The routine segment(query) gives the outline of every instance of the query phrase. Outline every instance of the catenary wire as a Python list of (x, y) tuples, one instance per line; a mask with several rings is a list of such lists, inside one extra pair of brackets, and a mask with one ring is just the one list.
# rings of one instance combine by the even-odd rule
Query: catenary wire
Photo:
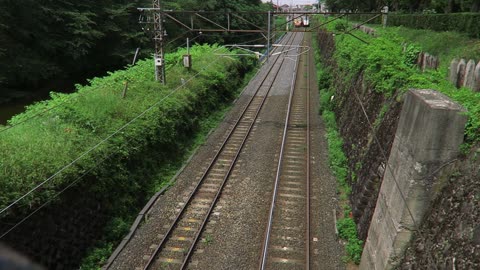
[(67, 190), (74, 186), (75, 185), (94, 169), (105, 162), (107, 160), (115, 154), (118, 152), (113, 152), (108, 156), (101, 161), (96, 163), (95, 164), (95, 165), (90, 168), (60, 191), (48, 200), (33, 211), (21, 220), (12, 226), (6, 231), (4, 233), (0, 235), (0, 240), (14, 230), (39, 211), (49, 204), (59, 196)]

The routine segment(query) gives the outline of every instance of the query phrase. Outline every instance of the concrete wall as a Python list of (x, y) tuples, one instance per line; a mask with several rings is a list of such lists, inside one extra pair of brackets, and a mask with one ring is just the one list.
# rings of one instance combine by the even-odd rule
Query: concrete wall
[(464, 128), (467, 118), (461, 113), (465, 110), (443, 94), (430, 90), (412, 90), (407, 93), (387, 166), (364, 248), (360, 269), (368, 270), (377, 269), (391, 269), (398, 264), (412, 235), (412, 230), (418, 228), (432, 199), (435, 195), (434, 191), (438, 188), (430, 175), (446, 162), (451, 160), (458, 155), (459, 147), (463, 140)]

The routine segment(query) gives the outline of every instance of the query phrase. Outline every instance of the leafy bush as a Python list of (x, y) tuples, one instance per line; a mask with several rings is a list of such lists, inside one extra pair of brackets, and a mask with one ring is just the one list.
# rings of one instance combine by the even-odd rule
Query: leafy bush
[[(140, 61), (127, 69), (114, 72), (103, 78), (95, 78), (89, 81), (89, 85), (77, 86), (78, 91), (72, 95), (51, 93), (51, 99), (29, 106), (26, 112), (15, 116), (9, 123), (19, 125), (0, 133), (0, 191), (0, 209), (72, 161), (78, 159), (76, 163), (55, 177), (40, 189), (24, 199), (14, 210), (3, 214), (1, 218), (17, 220), (32, 208), (52, 199), (54, 194), (86, 173), (82, 181), (72, 188), (80, 190), (78, 199), (66, 196), (57, 198), (56, 205), (70, 205), (71, 201), (86, 203), (81, 205), (83, 212), (92, 212), (99, 215), (95, 220), (95, 232), (102, 236), (84, 260), (81, 269), (98, 269), (98, 263), (107, 258), (116, 242), (124, 236), (133, 217), (149, 197), (163, 185), (165, 180), (170, 178), (181, 165), (183, 159), (197, 142), (200, 130), (206, 135), (213, 122), (219, 121), (225, 107), (236, 95), (246, 73), (251, 70), (256, 62), (253, 58), (220, 57), (216, 55), (229, 53), (227, 49), (214, 45), (192, 47), (193, 70), (184, 69), (181, 60), (185, 50), (170, 54), (166, 59), (168, 69), (167, 86), (154, 82), (152, 59)], [(126, 81), (129, 89), (125, 98), (120, 98)], [(19, 124), (40, 112), (44, 115)], [(95, 150), (85, 152), (97, 145)], [(97, 230), (104, 227), (104, 232)]]
[[(77, 86), (77, 92), (70, 94), (51, 93), (51, 100), (43, 101), (29, 106), (25, 112), (12, 118), (8, 124), (19, 125), (0, 134), (0, 191), (0, 209), (56, 172), (64, 166), (78, 158), (77, 162), (59, 174), (31, 196), (26, 197), (19, 205), (32, 207), (48, 200), (57, 190), (71, 182), (90, 168), (106, 159), (118, 161), (118, 166), (113, 162), (106, 162), (88, 174), (97, 179), (98, 190), (108, 190), (111, 185), (123, 187), (133, 193), (138, 189), (149, 189), (145, 182), (133, 183), (125, 180), (130, 173), (121, 166), (133, 161), (141, 163), (149, 161), (149, 156), (144, 156), (145, 149), (155, 148), (152, 154), (155, 163), (182, 152), (191, 134), (199, 128), (199, 121), (213, 111), (219, 109), (219, 105), (232, 99), (246, 71), (252, 68), (255, 60), (218, 57), (215, 53), (228, 53), (227, 49), (215, 45), (211, 46), (205, 45), (192, 47), (191, 52), (194, 62), (193, 71), (186, 70), (180, 63), (185, 50), (170, 54), (166, 59), (168, 68), (168, 84), (164, 86), (154, 81), (152, 68), (154, 63), (152, 59), (140, 61), (134, 66), (127, 69), (114, 72), (103, 78), (95, 78), (89, 81), (89, 85)], [(193, 76), (196, 72), (200, 73), (175, 92), (171, 91), (182, 83), (182, 79), (186, 80)], [(121, 96), (125, 82), (129, 82), (127, 96), (123, 100)], [(41, 116), (21, 124), (19, 123), (29, 118), (40, 112), (45, 113)]]
[(405, 64), (411, 67), (414, 67), (417, 63), (418, 57), (421, 51), (421, 49), (417, 46), (413, 44), (408, 44), (407, 46), (406, 44), (404, 59)]
[(455, 31), (464, 33), (473, 38), (480, 38), (480, 29), (477, 24), (480, 20), (480, 13), (452, 13), (450, 14), (409, 14), (389, 15), (388, 24), (394, 26), (403, 26), (418, 29), (426, 29), (436, 31)]
[(345, 218), (337, 220), (337, 226), (339, 237), (346, 240), (353, 238), (357, 236), (356, 226), (352, 218)]
[(347, 218), (339, 219), (336, 224), (340, 238), (347, 241), (346, 250), (349, 261), (350, 260), (357, 264), (361, 263), (360, 262), (362, 251), (363, 241), (359, 240), (356, 228), (356, 225), (352, 218), (348, 217)]
[[(348, 81), (355, 74), (363, 73), (366, 83), (376, 91), (384, 94), (388, 97), (397, 91), (401, 94), (409, 89), (432, 89), (442, 92), (466, 108), (469, 119), (467, 123), (465, 135), (466, 143), (470, 145), (475, 142), (480, 141), (480, 107), (480, 93), (466, 89), (458, 90), (446, 79), (449, 61), (441, 61), (441, 66), (439, 70), (429, 70), (423, 74), (417, 67), (411, 65), (417, 50), (426, 51), (422, 47), (422, 43), (412, 43), (400, 34), (407, 35), (405, 29), (395, 28), (377, 29), (378, 38), (359, 32), (355, 34), (370, 43), (366, 44), (350, 36), (342, 35), (336, 35), (336, 49), (334, 57), (338, 65), (336, 72)], [(428, 36), (435, 36), (437, 41), (436, 46), (438, 51), (445, 54), (451, 50), (452, 44), (445, 42), (445, 36), (451, 36), (451, 33), (439, 34), (428, 33)], [(469, 46), (470, 52), (461, 52), (471, 55), (480, 55), (480, 48), (477, 41), (475, 46)], [(404, 52), (402, 46), (405, 42), (411, 44)], [(418, 31), (413, 31), (418, 39)], [(330, 30), (334, 30), (335, 26), (331, 25)], [(434, 45), (429, 44), (429, 49)], [(467, 50), (462, 44), (463, 50)]]
[[(351, 76), (364, 71), (365, 80), (378, 92), (382, 92), (389, 95), (399, 89), (406, 90), (411, 75), (415, 70), (406, 64), (406, 57), (402, 51), (402, 47), (398, 45), (398, 38), (391, 36), (383, 36), (376, 38), (371, 38), (368, 45), (360, 42), (360, 41), (349, 36), (341, 36), (337, 39), (340, 44), (336, 47), (335, 58), (338, 64), (340, 71)], [(369, 38), (367, 34), (362, 38)]]
[(363, 250), (363, 241), (362, 241), (358, 239), (350, 239), (347, 244), (346, 247), (346, 251), (349, 259), (356, 264), (360, 264), (362, 254)]

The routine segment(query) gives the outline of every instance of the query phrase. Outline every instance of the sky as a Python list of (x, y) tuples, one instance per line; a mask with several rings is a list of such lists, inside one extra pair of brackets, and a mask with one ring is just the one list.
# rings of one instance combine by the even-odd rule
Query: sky
[[(277, 4), (277, 1), (279, 5), (287, 4), (289, 5), (294, 4), (292, 5), (303, 4), (309, 4), (318, 3), (318, 1), (317, 0), (272, 0), (274, 4)], [(270, 2), (270, 0), (262, 0), (262, 2)]]

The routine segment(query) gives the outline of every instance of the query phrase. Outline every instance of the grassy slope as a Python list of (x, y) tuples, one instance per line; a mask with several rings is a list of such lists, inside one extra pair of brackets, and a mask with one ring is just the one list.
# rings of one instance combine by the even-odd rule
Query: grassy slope
[(399, 41), (414, 44), (422, 50), (440, 58), (440, 67), (438, 71), (430, 71), (424, 74), (416, 75), (417, 80), (411, 87), (435, 89), (446, 94), (456, 101), (463, 105), (468, 110), (469, 120), (466, 130), (467, 145), (464, 145), (466, 152), (469, 148), (471, 143), (478, 142), (480, 138), (480, 93), (476, 93), (467, 88), (457, 89), (448, 81), (449, 66), (452, 59), (457, 58), (463, 58), (467, 60), (473, 59), (477, 62), (480, 61), (480, 40), (469, 38), (464, 34), (453, 32), (438, 32), (427, 30), (419, 30), (402, 27), (389, 27), (386, 29), (378, 28), (380, 35), (384, 35), (397, 37)]
[[(229, 53), (226, 48), (205, 45), (193, 47), (190, 51), (194, 60), (193, 70), (183, 68), (181, 58), (185, 50), (167, 55), (168, 83), (165, 87), (153, 80), (153, 59), (141, 61), (125, 70), (116, 71), (103, 78), (92, 79), (87, 86), (77, 86), (78, 90), (75, 94), (52, 94), (52, 99), (29, 106), (26, 112), (16, 116), (9, 123), (15, 127), (0, 133), (0, 209), (72, 161), (80, 157), (77, 162), (36, 192), (22, 200), (14, 213), (6, 218), (20, 218), (32, 210), (25, 206), (33, 207), (52, 199), (58, 191), (92, 168), (86, 178), (95, 178), (94, 187), (102, 197), (96, 199), (100, 202), (112, 201), (108, 198), (111, 187), (115, 187), (116, 203), (111, 210), (112, 220), (105, 230), (110, 233), (101, 240), (102, 251), (98, 250), (92, 251), (90, 259), (85, 260), (86, 265), (95, 265), (112, 247), (111, 243), (122, 237), (132, 216), (138, 212), (133, 206), (159, 189), (178, 169), (189, 152), (203, 140), (207, 131), (221, 120), (226, 108), (226, 104), (234, 98), (243, 80), (243, 74), (252, 68), (254, 61), (246, 58), (218, 57), (217, 53)], [(120, 97), (126, 81), (129, 89), (125, 100)], [(144, 169), (157, 168), (148, 174), (153, 177), (146, 177)], [(82, 156), (81, 154), (98, 144), (98, 148)], [(182, 80), (187, 82), (181, 88)], [(30, 119), (38, 113), (42, 115)]]
[[(193, 47), (191, 52), (196, 62), (194, 70), (190, 72), (181, 67), (180, 61), (183, 51), (173, 54), (167, 59), (169, 76), (169, 84), (165, 87), (153, 81), (152, 60), (140, 61), (137, 65), (126, 70), (117, 71), (106, 77), (92, 79), (89, 86), (78, 86), (78, 92), (71, 94), (52, 94), (52, 99), (29, 106), (26, 112), (14, 117), (9, 123), (19, 125), (0, 134), (0, 150), (3, 154), (0, 158), (0, 187), (2, 191), (0, 198), (0, 208), (61, 168), (77, 158), (82, 153), (102, 142), (106, 138), (110, 138), (93, 151), (79, 159), (76, 165), (68, 169), (33, 197), (24, 198), (25, 204), (33, 204), (50, 196), (49, 191), (62, 184), (71, 177), (82, 173), (85, 169), (94, 165), (104, 158), (115, 152), (128, 156), (137, 151), (140, 145), (177, 143), (178, 138), (176, 133), (187, 132), (198, 127), (197, 122), (216, 106), (219, 101), (231, 99), (233, 93), (223, 86), (239, 61), (215, 56), (215, 50), (226, 53), (226, 49), (205, 46)], [(198, 72), (201, 73), (177, 92), (171, 92), (181, 84), (181, 79), (187, 80)], [(127, 97), (122, 100), (121, 93), (126, 81), (130, 82)], [(136, 120), (112, 137), (108, 137), (136, 118)], [(42, 112), (41, 116), (25, 122), (20, 122)], [(139, 114), (151, 107), (149, 111), (137, 119)], [(213, 93), (208, 89), (219, 89)]]
[[(191, 154), (195, 152), (197, 148), (205, 142), (210, 131), (215, 128), (220, 124), (227, 112), (231, 109), (232, 105), (220, 104), (219, 108), (208, 117), (200, 121), (200, 128), (194, 135), (190, 143), (186, 146), (186, 150), (181, 156), (171, 160), (158, 169), (153, 180), (156, 184), (155, 191), (159, 190), (169, 183), (172, 178), (180, 169)], [(113, 219), (105, 230), (105, 237), (98, 242), (94, 248), (93, 246), (81, 263), (80, 269), (85, 270), (94, 270), (101, 269), (101, 266), (104, 265), (112, 253), (120, 239), (127, 234), (131, 224), (136, 216), (129, 216), (131, 217)], [(247, 74), (244, 80), (244, 87), (254, 75), (255, 69)]]
[[(355, 72), (366, 66), (365, 76), (368, 82), (372, 84), (376, 90), (389, 94), (398, 90), (405, 91), (411, 88), (424, 89), (432, 89), (442, 92), (465, 107), (468, 111), (469, 120), (466, 127), (466, 143), (463, 150), (468, 150), (472, 143), (480, 141), (480, 94), (466, 88), (456, 89), (447, 79), (449, 65), (451, 60), (456, 57), (472, 58), (480, 61), (480, 40), (467, 38), (465, 35), (453, 32), (436, 32), (428, 30), (417, 30), (400, 27), (388, 27), (384, 29), (376, 25), (370, 25), (377, 29), (378, 37), (375, 38), (355, 30), (355, 34), (368, 41), (369, 45), (364, 44), (352, 37), (340, 35), (336, 38), (338, 46), (335, 56), (341, 67)], [(403, 52), (402, 43), (413, 44), (415, 48), (440, 57), (441, 65), (438, 71), (432, 70), (422, 73), (416, 68), (412, 68), (411, 62), (412, 58)], [(330, 28), (335, 29), (335, 23)]]

